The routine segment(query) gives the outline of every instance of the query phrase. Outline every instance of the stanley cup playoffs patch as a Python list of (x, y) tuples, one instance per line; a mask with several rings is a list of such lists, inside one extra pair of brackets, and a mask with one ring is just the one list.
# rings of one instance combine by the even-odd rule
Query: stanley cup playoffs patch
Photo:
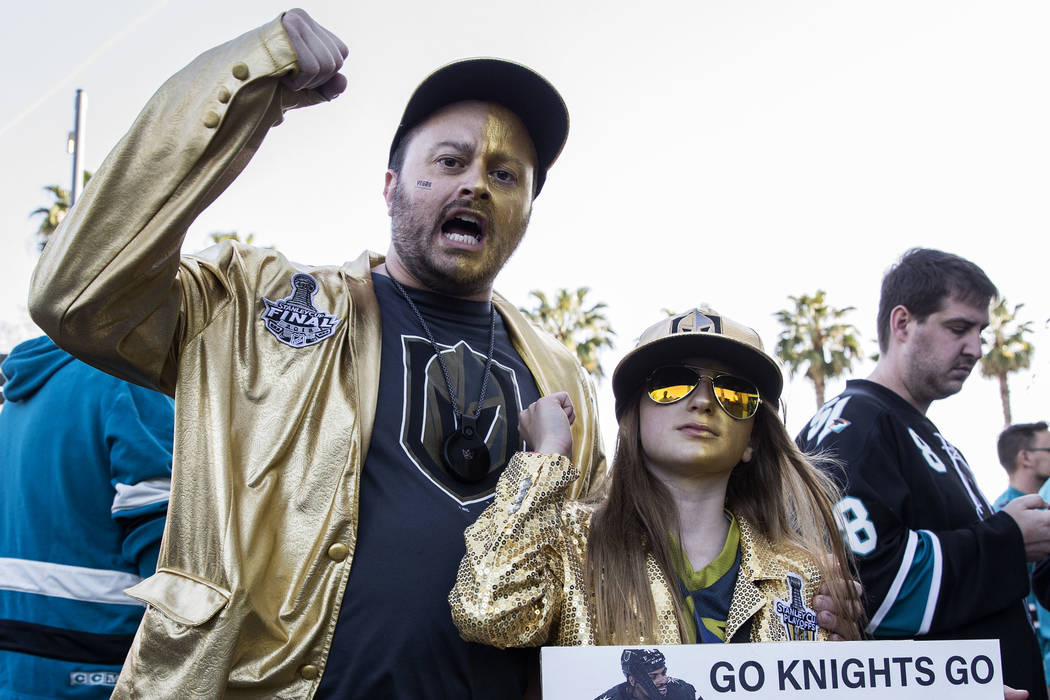
[(341, 319), (333, 315), (317, 309), (313, 302), (319, 286), (313, 277), (304, 273), (297, 273), (291, 277), (292, 295), (275, 301), (262, 297), (265, 308), (261, 316), (267, 329), (282, 343), (294, 348), (301, 348), (318, 343), (331, 336)]
[(788, 639), (792, 641), (811, 641), (816, 640), (818, 627), (815, 611), (807, 607), (802, 597), (802, 590), (803, 582), (801, 577), (794, 573), (788, 573), (785, 578), (790, 592), (790, 600), (786, 601), (779, 598), (775, 600), (775, 611), (785, 629)]

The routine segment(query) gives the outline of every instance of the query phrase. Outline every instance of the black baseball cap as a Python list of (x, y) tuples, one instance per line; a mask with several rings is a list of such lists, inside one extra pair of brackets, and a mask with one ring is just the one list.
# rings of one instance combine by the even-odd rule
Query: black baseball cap
[(569, 123), (568, 111), (560, 94), (546, 79), (527, 67), (511, 61), (492, 58), (471, 58), (450, 63), (438, 69), (421, 82), (409, 99), (390, 147), (390, 165), (401, 141), (411, 129), (442, 107), (459, 101), (476, 100), (500, 104), (515, 113), (527, 128), (537, 153), (536, 197), (544, 184), (546, 172), (558, 157), (567, 138)]

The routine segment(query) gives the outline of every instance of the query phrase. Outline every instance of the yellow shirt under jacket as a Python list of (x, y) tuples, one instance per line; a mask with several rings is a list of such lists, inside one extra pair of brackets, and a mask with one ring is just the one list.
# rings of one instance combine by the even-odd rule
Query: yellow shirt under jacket
[[(366, 254), (340, 267), (298, 267), (276, 252), (228, 242), (191, 257), (178, 254), (189, 223), (243, 170), (268, 131), (288, 109), (322, 100), (315, 92), (292, 93), (278, 82), (297, 63), (279, 19), (203, 54), (161, 87), (98, 171), (45, 250), (34, 276), (31, 300), (32, 316), (60, 346), (84, 360), (121, 377), (174, 394), (176, 401), (175, 453), (170, 506), (157, 573), (129, 592), (149, 605), (114, 694), (118, 698), (310, 698), (325, 667), (355, 548), (359, 476), (373, 430), (381, 351), (380, 316), (369, 269), (381, 260)], [(512, 305), (497, 295), (493, 300), (541, 393), (568, 389), (580, 417), (573, 429), (578, 461), (588, 467), (578, 490), (585, 491), (604, 471), (592, 388), (571, 352), (530, 325)], [(306, 271), (318, 283), (313, 305), (339, 319), (329, 338), (298, 349), (278, 342), (262, 322), (263, 300), (287, 297), (292, 274)]]
[[(580, 472), (566, 457), (520, 452), (514, 456), (497, 484), (496, 498), (466, 532), (466, 550), (450, 600), (454, 620), (464, 639), (504, 648), (545, 645), (572, 646), (597, 644), (593, 624), (593, 600), (585, 586), (586, 545), (593, 508), (573, 499), (569, 490)], [(750, 620), (749, 642), (786, 641), (806, 635), (799, 629), (815, 625), (815, 614), (807, 607), (822, 580), (810, 556), (794, 547), (773, 547), (747, 520), (737, 515), (740, 532), (741, 562), (727, 619), (726, 640), (730, 640)], [(657, 615), (657, 636), (637, 643), (682, 644), (671, 585), (651, 556), (647, 560), (647, 571)], [(816, 637), (825, 641), (826, 633), (820, 629)], [(801, 585), (794, 598), (790, 587)]]

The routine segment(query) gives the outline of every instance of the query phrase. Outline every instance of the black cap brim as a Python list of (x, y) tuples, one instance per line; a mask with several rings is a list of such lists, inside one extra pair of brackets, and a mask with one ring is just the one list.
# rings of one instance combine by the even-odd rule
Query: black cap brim
[(389, 157), (392, 164), (394, 154), (405, 135), (414, 127), (442, 107), (456, 102), (476, 100), (500, 104), (516, 114), (528, 130), (537, 154), (538, 161), (535, 176), (535, 194), (538, 195), (545, 181), (546, 172), (559, 155), (567, 138), (569, 122), (568, 111), (559, 93), (546, 79), (525, 66), (506, 60), (490, 58), (473, 58), (451, 63), (435, 71), (418, 86), (409, 100), (391, 144)]

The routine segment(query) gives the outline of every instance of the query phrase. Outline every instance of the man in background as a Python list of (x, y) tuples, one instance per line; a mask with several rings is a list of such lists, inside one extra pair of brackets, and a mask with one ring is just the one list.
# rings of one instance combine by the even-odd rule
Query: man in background
[[(1045, 500), (1049, 495), (1046, 485), (1050, 472), (1050, 433), (1047, 422), (1013, 424), (1003, 430), (997, 441), (998, 457), (1009, 478), (1009, 486), (992, 505), (995, 510), (1002, 510), (1007, 503), (1023, 495), (1037, 493)], [(1039, 604), (1033, 591), (1028, 594), (1027, 602), (1030, 616), (1035, 628), (1044, 664), (1044, 672), (1050, 679), (1050, 611)], [(1029, 563), (1029, 572), (1033, 570), (1033, 564)]]
[(937, 250), (917, 248), (907, 251), (883, 278), (878, 315), (879, 360), (868, 380), (849, 380), (845, 391), (824, 405), (797, 438), (804, 451), (824, 451), (844, 464), (845, 473), (832, 473), (846, 494), (836, 505), (847, 544), (853, 552), (866, 593), (867, 633), (881, 639), (999, 639), (1005, 684), (1031, 692), (1030, 698), (1047, 698), (1042, 661), (1024, 602), (1030, 586), (1025, 561), (1037, 561), (1050, 553), (1050, 515), (1042, 498), (1032, 495), (1019, 497), (995, 514), (978, 488), (967, 461), (926, 415), (932, 402), (957, 394), (981, 356), (981, 331), (988, 325), (988, 303), (998, 292), (981, 268), (966, 259)]
[(993, 505), (996, 510), (1000, 510), (1009, 502), (1022, 495), (1038, 493), (1050, 476), (1050, 433), (1047, 422), (1013, 424), (1002, 431), (998, 438), (997, 449), (1000, 463), (1008, 474), (1009, 484), (1007, 489), (998, 497)]
[(173, 428), (173, 401), (160, 393), (124, 382), (78, 361), (42, 336), (17, 345), (2, 364), (4, 404), (0, 410), (0, 697), (43, 697), (109, 698), (143, 612), (143, 606), (122, 592), (155, 572), (170, 488)]

